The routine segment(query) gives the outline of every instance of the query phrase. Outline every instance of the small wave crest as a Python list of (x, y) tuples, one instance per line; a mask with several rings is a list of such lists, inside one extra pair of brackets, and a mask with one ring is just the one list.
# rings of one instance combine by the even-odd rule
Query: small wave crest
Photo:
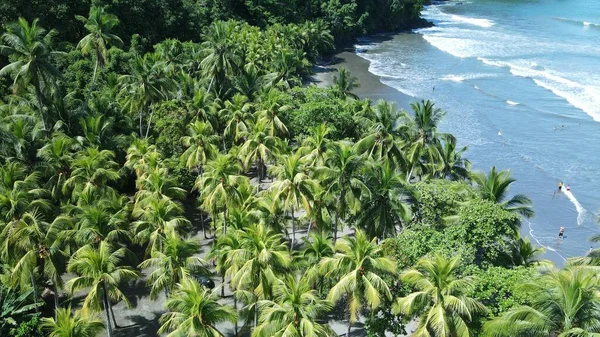
[(489, 19), (473, 18), (457, 15), (451, 15), (451, 19), (456, 22), (466, 23), (469, 24), (485, 28), (489, 28), (496, 24), (495, 23)]
[(527, 222), (529, 230), (529, 236), (533, 239), (534, 239), (537, 244), (542, 247), (549, 251), (552, 251), (565, 261), (567, 261), (567, 258), (560, 254), (556, 249), (549, 245), (554, 241), (557, 239), (554, 237), (539, 237), (535, 235), (534, 234), (533, 223), (524, 219), (525, 222)]
[(575, 207), (578, 214), (577, 219), (577, 223), (580, 227), (583, 223), (587, 212), (585, 209), (579, 202), (574, 195), (570, 190), (564, 190), (563, 193), (573, 204)]
[(556, 20), (565, 22), (573, 24), (582, 25), (588, 27), (592, 26), (595, 27), (600, 27), (600, 24), (587, 21), (584, 21), (566, 18), (561, 17), (557, 17)]
[(512, 106), (513, 106), (520, 105), (518, 104), (520, 103), (516, 102), (510, 100), (506, 100), (506, 103)]

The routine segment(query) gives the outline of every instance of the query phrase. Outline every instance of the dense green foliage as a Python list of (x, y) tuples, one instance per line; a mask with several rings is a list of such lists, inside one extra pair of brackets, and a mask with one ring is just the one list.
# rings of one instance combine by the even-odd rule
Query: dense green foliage
[[(358, 34), (401, 27), (418, 14), (420, 3), (409, 1), (252, 1), (108, 2), (104, 8), (48, 2), (2, 4), (1, 21), (26, 16), (5, 26), (0, 39), (0, 53), (7, 58), (0, 68), (0, 294), (2, 335), (36, 334), (40, 328), (50, 336), (97, 336), (103, 328), (112, 337), (119, 325), (113, 306), (119, 303), (131, 308), (141, 301), (162, 301), (158, 332), (175, 335), (221, 335), (217, 324), (228, 323), (255, 336), (327, 337), (336, 334), (323, 320), (329, 314), (348, 323), (347, 336), (362, 319), (371, 337), (403, 332), (405, 323), (418, 317), (416, 336), (525, 335), (583, 335), (597, 332), (598, 278), (590, 270), (597, 252), (560, 271), (547, 269), (548, 261), (539, 261), (540, 250), (519, 236), (521, 217), (534, 215), (528, 197), (508, 195), (513, 179), (508, 171), (473, 172), (455, 138), (437, 129), (445, 113), (429, 101), (414, 102), (410, 112), (399, 110), (391, 102), (361, 100), (350, 91), (358, 84), (348, 71), (340, 71), (331, 87), (304, 86), (316, 58), (333, 47), (333, 36), (343, 39)], [(539, 286), (518, 287), (531, 277), (554, 292), (545, 294)], [(145, 293), (132, 302), (131, 286)], [(208, 289), (214, 276), (221, 277), (217, 289)], [(42, 27), (54, 22), (63, 35)], [(218, 298), (232, 293), (233, 307)], [(581, 294), (577, 302), (560, 300)]]

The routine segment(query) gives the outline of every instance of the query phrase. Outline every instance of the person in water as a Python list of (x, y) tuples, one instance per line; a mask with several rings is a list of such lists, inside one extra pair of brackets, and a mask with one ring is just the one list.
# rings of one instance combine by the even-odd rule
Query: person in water
[(567, 192), (568, 191), (570, 191), (570, 187), (568, 184), (566, 187)]
[(560, 182), (558, 184), (558, 191), (561, 191), (562, 190), (563, 184), (564, 183)]
[(564, 227), (560, 227), (559, 233), (558, 236), (559, 239), (563, 239), (564, 235), (564, 229), (565, 231)]

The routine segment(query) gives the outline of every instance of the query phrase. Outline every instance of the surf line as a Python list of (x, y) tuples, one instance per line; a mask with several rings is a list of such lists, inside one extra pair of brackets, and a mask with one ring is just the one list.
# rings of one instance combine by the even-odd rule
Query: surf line
[(567, 258), (562, 255), (555, 249), (548, 245), (546, 245), (542, 244), (538, 237), (533, 234), (534, 230), (533, 229), (532, 224), (530, 221), (523, 219), (528, 223), (529, 231), (529, 236), (535, 240), (539, 246), (543, 247), (547, 250), (551, 251), (561, 258), (565, 261), (567, 261)]
[(577, 222), (578, 226), (583, 224), (584, 217), (587, 211), (585, 209), (578, 201), (571, 191), (564, 188), (563, 187), (562, 191), (565, 196), (572, 202), (575, 207), (578, 214), (577, 218)]

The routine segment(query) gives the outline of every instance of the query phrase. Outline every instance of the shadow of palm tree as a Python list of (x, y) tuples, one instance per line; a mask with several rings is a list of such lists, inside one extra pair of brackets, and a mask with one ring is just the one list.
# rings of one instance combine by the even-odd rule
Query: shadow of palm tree
[(114, 334), (115, 337), (154, 337), (158, 335), (157, 332), (160, 326), (159, 322), (159, 318), (161, 314), (157, 312), (153, 312), (153, 317), (149, 318), (139, 315), (128, 316), (127, 319), (133, 322), (132, 324), (115, 329)]

